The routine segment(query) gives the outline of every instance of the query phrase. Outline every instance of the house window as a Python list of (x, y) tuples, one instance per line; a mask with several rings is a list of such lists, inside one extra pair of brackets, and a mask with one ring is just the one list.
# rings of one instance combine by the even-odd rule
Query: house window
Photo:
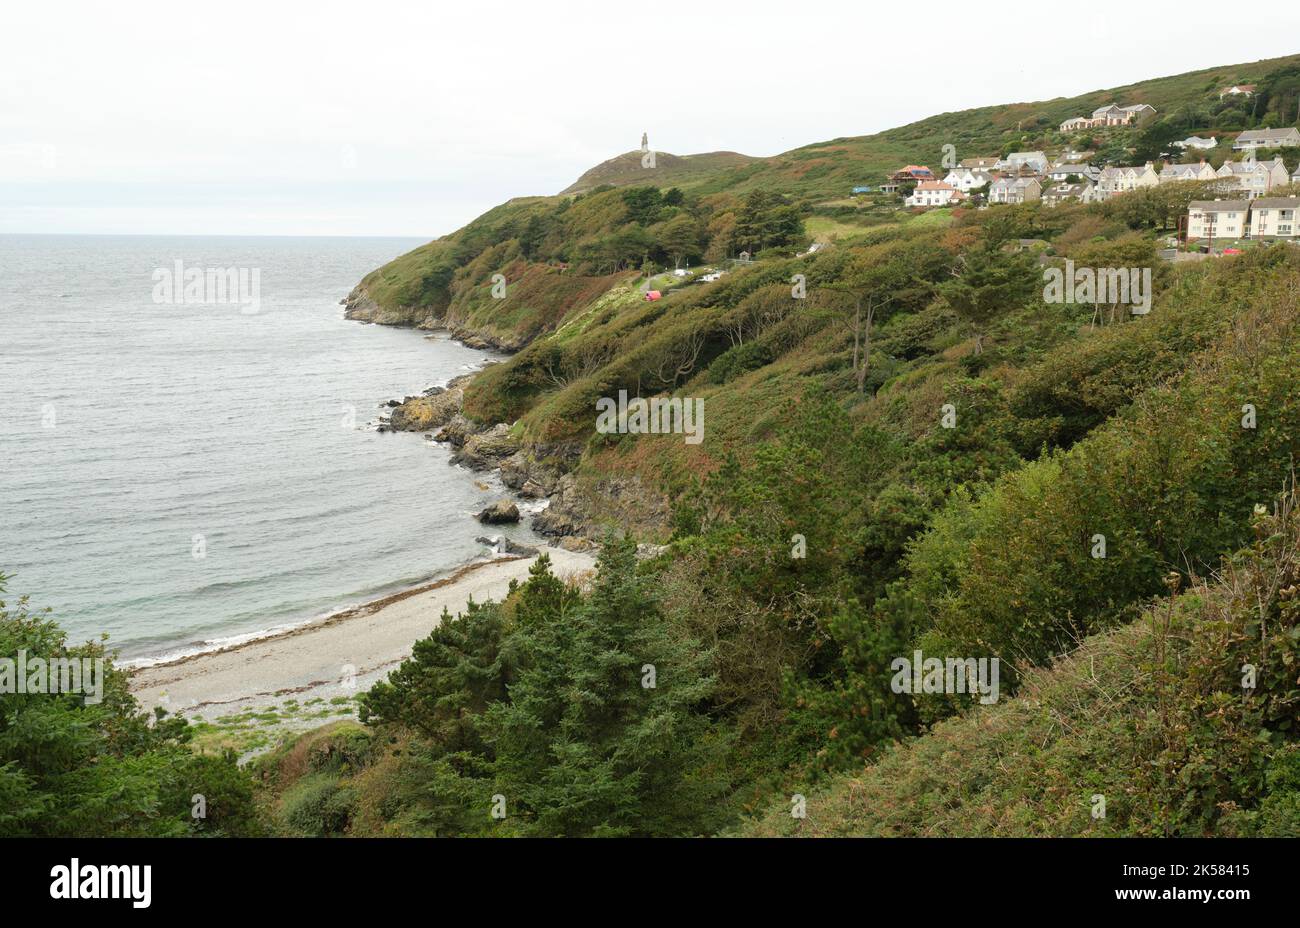
[(1289, 224), (1282, 224), (1278, 226), (1278, 235), (1292, 235), (1292, 226)]

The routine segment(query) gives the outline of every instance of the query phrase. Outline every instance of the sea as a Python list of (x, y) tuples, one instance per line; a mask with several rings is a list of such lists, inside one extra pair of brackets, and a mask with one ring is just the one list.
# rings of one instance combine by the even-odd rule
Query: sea
[[(71, 643), (106, 636), (125, 663), (138, 665), (215, 648), (321, 619), (336, 611), (444, 576), (487, 554), (474, 513), (504, 493), (496, 477), (449, 465), (450, 449), (419, 434), (382, 432), (378, 427), (385, 402), (421, 392), (500, 359), (439, 334), (346, 321), (340, 301), (366, 273), (423, 242), (400, 238), (0, 235), (0, 566), (7, 602), (23, 596), (65, 628)], [(535, 540), (526, 529), (513, 529), (513, 538)]]

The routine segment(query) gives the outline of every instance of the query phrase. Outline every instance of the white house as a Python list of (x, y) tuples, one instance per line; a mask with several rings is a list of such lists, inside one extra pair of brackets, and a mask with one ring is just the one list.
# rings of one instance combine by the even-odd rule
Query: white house
[(943, 183), (948, 185), (964, 193), (987, 186), (992, 180), (991, 175), (985, 172), (960, 167), (952, 170), (943, 178)]
[(1159, 184), (1159, 176), (1149, 161), (1142, 167), (1130, 166), (1108, 167), (1102, 170), (1098, 180), (1099, 191), (1106, 197), (1145, 187), (1151, 187)]
[(1033, 177), (1002, 177), (997, 179), (991, 184), (987, 195), (989, 203), (997, 203), (1018, 204), (1041, 199), (1042, 187), (1038, 180)]
[(986, 173), (993, 171), (999, 159), (993, 156), (988, 157), (978, 157), (961, 159), (957, 168)]
[(1262, 148), (1271, 148), (1293, 146), (1300, 146), (1300, 131), (1293, 127), (1282, 129), (1272, 129), (1250, 130), (1243, 131), (1234, 142), (1233, 149), (1239, 151), (1247, 151)]
[(1217, 147), (1217, 139), (1210, 137), (1201, 137), (1193, 135), (1186, 139), (1174, 142), (1173, 145), (1179, 148), (1186, 149), (1209, 150)]
[(1300, 239), (1300, 197), (1264, 197), (1251, 201), (1250, 220), (1251, 237), (1258, 239), (1266, 238), (1295, 240)]
[(1189, 205), (1187, 235), (1189, 240), (1238, 239), (1243, 237), (1248, 227), (1247, 222), (1250, 205), (1249, 200), (1214, 200), (1212, 201), (1191, 201)]
[(1102, 202), (1107, 196), (1101, 192), (1100, 187), (1095, 183), (1087, 185), (1079, 197), (1080, 201), (1084, 203), (1091, 203)]
[(1085, 202), (1092, 202), (1091, 191), (1095, 190), (1095, 185), (1087, 180), (1077, 183), (1056, 183), (1043, 192), (1041, 200), (1046, 207), (1054, 207), (1071, 200), (1077, 200)]
[(1047, 171), (1049, 164), (1049, 160), (1043, 151), (1030, 151), (1028, 152), (1012, 152), (1004, 159), (997, 162), (995, 166), (998, 170), (1018, 172), (1026, 168), (1036, 173), (1041, 174)]
[(1161, 184), (1178, 181), (1213, 181), (1219, 176), (1213, 168), (1204, 160), (1196, 164), (1169, 164), (1164, 166), (1160, 172), (1158, 179)]
[(934, 181), (925, 181), (918, 185), (911, 196), (907, 197), (905, 201), (906, 205), (916, 207), (926, 207), (945, 206), (964, 197), (960, 190), (944, 182)]
[(1245, 192), (1249, 199), (1264, 195), (1275, 187), (1287, 184), (1289, 179), (1285, 166), (1281, 158), (1277, 157), (1270, 161), (1260, 162), (1248, 157), (1239, 162), (1226, 161), (1217, 172), (1219, 177), (1235, 180), (1239, 189)]
[(1073, 176), (1094, 180), (1100, 175), (1100, 171), (1089, 164), (1062, 162), (1051, 167), (1047, 172), (1048, 179), (1057, 182), (1062, 182)]

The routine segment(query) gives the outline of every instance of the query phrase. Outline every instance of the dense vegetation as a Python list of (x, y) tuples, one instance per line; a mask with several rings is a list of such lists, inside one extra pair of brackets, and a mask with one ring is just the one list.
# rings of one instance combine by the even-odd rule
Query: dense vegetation
[(189, 749), (190, 731), (185, 720), (141, 714), (127, 687), (127, 676), (99, 643), (69, 646), (62, 631), (49, 616), (30, 612), (25, 599), (15, 603), (0, 601), (0, 658), (55, 660), (62, 658), (103, 662), (102, 691), (98, 702), (77, 693), (22, 692), (17, 684), (0, 689), (0, 834), (11, 836), (247, 836), (261, 833), (250, 780), (232, 756), (197, 754)]
[(740, 829), (742, 834), (862, 835), (1063, 836), (1166, 835), (1295, 836), (1300, 833), (1300, 748), (1295, 729), (1297, 648), (1300, 644), (1297, 598), (1300, 534), (1294, 493), (1287, 493), (1275, 510), (1254, 516), (1251, 543), (1227, 560), (1215, 576), (1180, 593), (1180, 577), (1168, 579), (1172, 595), (1150, 607), (1138, 621), (1089, 639), (1054, 667), (1027, 672), (1018, 697), (972, 715), (939, 723), (926, 736), (889, 749), (880, 761), (857, 775), (841, 777), (809, 799), (806, 819), (793, 818), (785, 802)]
[[(367, 297), (411, 323), (448, 325), (522, 348), (468, 384), (463, 413), (480, 424), (507, 422), (527, 456), (568, 470), (604, 543), (597, 575), (578, 585), (561, 582), (543, 559), (507, 599), (446, 616), (397, 671), (362, 697), (361, 720), (313, 732), (255, 762), (265, 827), (282, 834), (657, 835), (729, 831), (910, 834), (1296, 834), (1300, 784), (1294, 675), (1296, 518), (1287, 488), (1299, 446), (1300, 248), (1262, 245), (1234, 258), (1172, 263), (1157, 253), (1202, 185), (1167, 185), (1091, 205), (942, 210), (922, 214), (826, 200), (907, 161), (936, 161), (945, 142), (964, 155), (1083, 143), (1131, 158), (1205, 127), (1261, 125), (1295, 107), (1294, 60), (1200, 72), (1070, 99), (945, 115), (866, 139), (839, 140), (770, 159), (682, 170), (663, 188), (612, 167), (575, 197), (517, 199), (366, 277)], [(127, 744), (106, 735), (88, 751), (160, 766), (141, 785), (159, 830), (176, 824), (184, 726), (168, 719), (146, 728), (124, 694), (113, 725), (79, 707), (76, 718), (133, 732)], [(701, 398), (707, 409), (704, 443), (687, 446), (678, 435), (597, 435), (594, 402), (619, 392)], [(914, 652), (1002, 660), (1002, 702), (980, 707), (967, 695), (896, 693), (890, 663)], [(1125, 304), (1045, 302), (1042, 271), (1068, 259), (1080, 266), (1152, 269), (1152, 312), (1132, 317)], [(1067, 140), (1058, 122), (1109, 102), (1152, 102), (1163, 114), (1154, 125)], [(656, 273), (703, 261), (728, 271), (711, 284)], [(1216, 98), (1219, 86), (1250, 80), (1262, 88), (1250, 107)], [(11, 781), (39, 796), (50, 773), (33, 759)], [(809, 819), (790, 818), (793, 793), (809, 796)], [(637, 561), (636, 540), (664, 542), (662, 552)], [(1242, 694), (1241, 664), (1256, 667), (1258, 687)], [(225, 778), (233, 767), (208, 756), (203, 769)], [(1107, 796), (1107, 817), (1090, 816), (1091, 795)], [(504, 300), (490, 294), (493, 274), (509, 282)], [(650, 303), (639, 292), (652, 282), (667, 294)], [(1278, 514), (1259, 513), (1282, 493)]]
[[(1113, 660), (1108, 686), (1194, 718), (1238, 676), (1242, 653), (1257, 650), (1269, 695), (1243, 713), (1185, 734), (1099, 720), (1102, 748), (1125, 758), (1148, 751), (1163, 732), (1157, 772), (1111, 796), (1111, 815), (1098, 825), (1081, 795), (1120, 789), (1106, 772), (1076, 769), (1091, 742), (1062, 744), (1061, 767), (1014, 765), (1016, 779), (979, 775), (1013, 809), (1001, 819), (927, 817), (934, 789), (935, 733), (987, 738), (985, 723), (1039, 733), (1042, 701), (1011, 698), (1020, 687), (1068, 687), (1045, 669), (1068, 653), (1061, 679), (1075, 680), (1082, 654), (1152, 647), (1141, 618), (1153, 598), (1174, 587), (1198, 587), (1269, 524), (1255, 513), (1286, 485), (1300, 436), (1300, 398), (1295, 392), (1300, 254), (1283, 244), (1227, 260), (1158, 266), (1152, 313), (1133, 318), (1091, 305), (1043, 303), (1041, 263), (1067, 255), (1090, 265), (1152, 265), (1161, 203), (1141, 197), (1100, 207), (998, 209), (956, 216), (951, 226), (895, 226), (802, 262), (810, 285), (806, 304), (790, 305), (790, 259), (772, 259), (665, 308), (639, 306), (564, 340), (544, 339), (483, 377), (502, 412), (543, 437), (589, 441), (585, 467), (660, 472), (678, 484), (669, 548), (636, 566), (628, 543), (610, 539), (590, 590), (565, 588), (542, 567), (504, 603), (480, 605), (438, 627), (400, 670), (366, 695), (356, 766), (324, 778), (345, 805), (331, 827), (350, 834), (708, 834), (798, 792), (826, 805), (816, 831), (1048, 833), (1280, 833), (1291, 827), (1294, 697), (1270, 662), (1290, 659), (1271, 636), (1293, 641), (1285, 621), (1240, 625), (1228, 650), (1217, 638), (1188, 652), (1164, 647), (1170, 668), (1194, 665), (1214, 679), (1149, 690), (1139, 664)], [(701, 333), (701, 363), (677, 387), (710, 403), (709, 441), (691, 452), (674, 436), (585, 437), (582, 409), (606, 391), (648, 382), (655, 350), (686, 331)], [(1002, 706), (976, 708), (969, 696), (894, 693), (890, 661), (913, 652), (1002, 659)], [(850, 819), (839, 771), (878, 761), (916, 769), (885, 822)], [(614, 341), (608, 362), (562, 385), (523, 374), (590, 338)], [(1033, 806), (1030, 771), (1083, 784), (1056, 806)], [(280, 801), (282, 823), (304, 822), (291, 789)], [(1208, 782), (1201, 799), (1171, 798), (1192, 777)], [(654, 333), (619, 344), (622, 328), (643, 329), (650, 314)], [(309, 833), (328, 833), (331, 823), (307, 816)], [(652, 664), (659, 686), (645, 690), (641, 675)], [(1138, 716), (1106, 704), (1126, 724)]]

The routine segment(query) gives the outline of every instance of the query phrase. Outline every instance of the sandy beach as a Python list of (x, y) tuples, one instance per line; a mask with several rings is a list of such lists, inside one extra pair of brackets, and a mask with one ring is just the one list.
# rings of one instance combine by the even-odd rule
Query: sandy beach
[[(469, 565), (447, 578), (338, 613), (320, 622), (226, 648), (135, 670), (131, 688), (145, 710), (158, 706), (189, 717), (212, 719), (270, 705), (286, 698), (301, 700), (354, 695), (385, 676), (410, 654), (414, 642), (426, 636), (439, 621), (445, 606), (453, 615), (462, 610), (471, 597), (477, 602), (503, 599), (512, 579), (525, 580), (536, 556), (482, 562)], [(546, 547), (556, 574), (564, 578), (592, 570), (595, 556)]]

